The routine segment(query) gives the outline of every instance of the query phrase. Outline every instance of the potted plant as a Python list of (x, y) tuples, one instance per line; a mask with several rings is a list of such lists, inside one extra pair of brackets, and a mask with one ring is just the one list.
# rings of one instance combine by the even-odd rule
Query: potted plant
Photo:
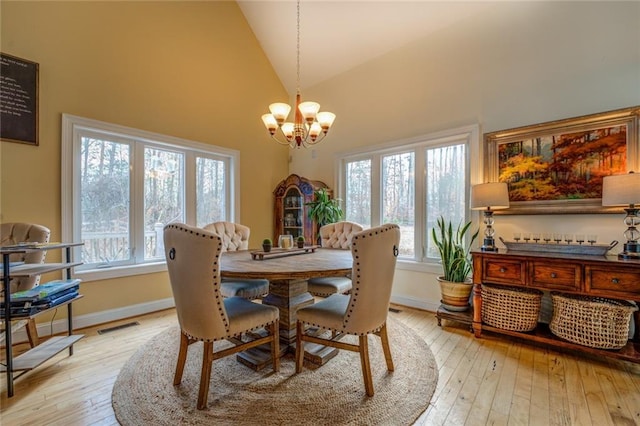
[(296, 240), (298, 249), (299, 248), (304, 248), (305, 243), (305, 239), (304, 236), (298, 236)]
[(268, 238), (265, 238), (262, 243), (263, 251), (266, 252), (270, 252), (272, 247), (272, 240)]
[(440, 284), (443, 308), (452, 311), (466, 311), (469, 307), (469, 297), (473, 288), (470, 276), (472, 271), (472, 263), (470, 255), (471, 246), (478, 236), (479, 229), (467, 239), (467, 235), (470, 231), (471, 221), (464, 225), (460, 224), (454, 229), (453, 224), (440, 217), (437, 221), (436, 227), (432, 228), (432, 236), (441, 258), (444, 275), (437, 278)]
[[(331, 198), (325, 188), (322, 188), (314, 192), (315, 197), (314, 201), (309, 202), (305, 204), (308, 208), (308, 217), (317, 223), (318, 230), (323, 226), (330, 223), (334, 223), (339, 221), (343, 218), (344, 214), (340, 204), (340, 199)], [(318, 239), (320, 238), (318, 231)]]

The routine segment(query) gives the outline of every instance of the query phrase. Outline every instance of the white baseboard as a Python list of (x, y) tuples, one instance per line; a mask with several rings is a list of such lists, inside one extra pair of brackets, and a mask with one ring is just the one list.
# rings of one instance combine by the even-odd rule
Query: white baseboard
[[(175, 303), (173, 297), (149, 302), (83, 315), (73, 317), (73, 325), (74, 329), (80, 329), (145, 314), (162, 310), (174, 307)], [(405, 296), (391, 296), (391, 303), (428, 311), (436, 312), (440, 304), (432, 302)], [(63, 318), (53, 322), (41, 323), (37, 325), (38, 335), (43, 337), (55, 334), (67, 332), (67, 319)], [(13, 334), (13, 342), (18, 343), (27, 342), (26, 330), (23, 328)]]
[(417, 299), (412, 297), (402, 296), (395, 296), (391, 295), (391, 303), (428, 311), (436, 312), (441, 303), (436, 303), (422, 299)]
[[(114, 321), (175, 307), (175, 303), (173, 298), (167, 298), (150, 302), (134, 305), (78, 316), (73, 315), (73, 329), (79, 329), (89, 327)], [(37, 325), (38, 335), (43, 337), (55, 334), (67, 332), (67, 318), (52, 321), (54, 322), (41, 323)], [(13, 342), (18, 343), (27, 342), (26, 330), (23, 328), (13, 333)], [(66, 309), (62, 307), (59, 309)]]

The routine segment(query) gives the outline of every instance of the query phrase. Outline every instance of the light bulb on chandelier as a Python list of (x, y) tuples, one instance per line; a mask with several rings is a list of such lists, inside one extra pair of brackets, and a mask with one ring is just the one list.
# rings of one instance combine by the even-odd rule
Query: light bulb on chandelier
[[(269, 106), (270, 113), (262, 115), (262, 121), (272, 137), (279, 143), (293, 147), (307, 146), (316, 144), (323, 140), (335, 120), (335, 114), (328, 112), (319, 112), (320, 107), (318, 103), (309, 101), (301, 102), (300, 85), (300, 0), (297, 4), (297, 89), (294, 118), (294, 122), (285, 122), (291, 110), (291, 106), (285, 103), (274, 103)], [(278, 139), (278, 128), (285, 140)]]

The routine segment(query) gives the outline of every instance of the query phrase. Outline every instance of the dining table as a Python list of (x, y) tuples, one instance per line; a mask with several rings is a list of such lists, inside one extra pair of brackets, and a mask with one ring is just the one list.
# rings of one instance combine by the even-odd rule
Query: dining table
[[(269, 292), (262, 300), (263, 304), (274, 306), (279, 309), (279, 327), (281, 355), (295, 352), (297, 310), (314, 303), (314, 296), (309, 293), (307, 287), (307, 280), (314, 277), (332, 277), (349, 276), (352, 270), (353, 258), (350, 250), (323, 248), (315, 246), (306, 246), (305, 248), (275, 249), (271, 252), (252, 250), (228, 251), (222, 253), (220, 270), (222, 279), (267, 279), (269, 283)], [(308, 343), (305, 347), (305, 359), (317, 365), (322, 365), (338, 353), (335, 349)], [(261, 350), (251, 351), (240, 353), (238, 359), (245, 364), (255, 369), (261, 369), (271, 361), (268, 351)]]

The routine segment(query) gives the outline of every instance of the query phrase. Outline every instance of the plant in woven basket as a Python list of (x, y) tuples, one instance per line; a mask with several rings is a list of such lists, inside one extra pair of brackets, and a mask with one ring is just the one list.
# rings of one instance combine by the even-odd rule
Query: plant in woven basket
[(452, 222), (445, 220), (442, 216), (437, 219), (436, 225), (432, 230), (432, 237), (440, 256), (444, 274), (439, 279), (441, 290), (443, 308), (454, 311), (463, 311), (469, 309), (469, 297), (471, 293), (472, 285), (469, 277), (472, 271), (472, 263), (470, 255), (471, 246), (478, 237), (479, 230), (469, 236), (471, 232), (471, 222), (458, 224), (454, 229)]

